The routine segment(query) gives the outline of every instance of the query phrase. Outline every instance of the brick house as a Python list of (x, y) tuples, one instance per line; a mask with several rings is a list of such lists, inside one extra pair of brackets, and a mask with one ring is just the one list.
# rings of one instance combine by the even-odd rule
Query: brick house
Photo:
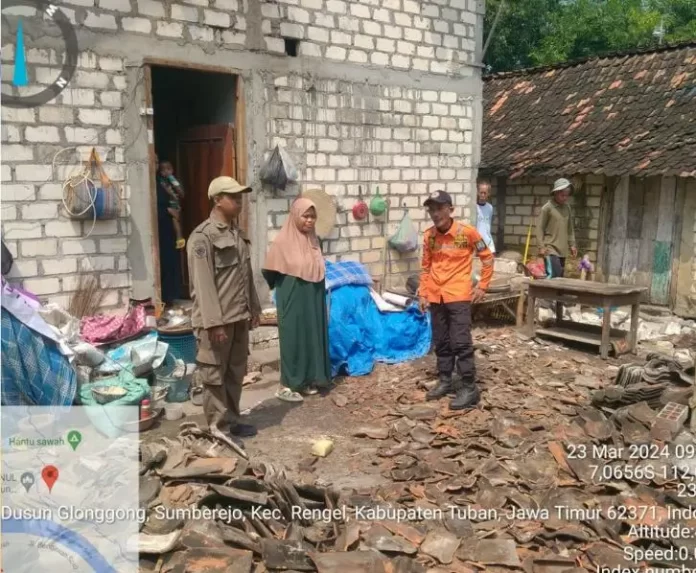
[[(53, 101), (33, 109), (2, 107), (2, 233), (16, 260), (12, 278), (44, 299), (66, 305), (80, 272), (95, 273), (107, 293), (105, 307), (122, 308), (130, 298), (158, 297), (160, 287), (159, 250), (154, 183), (154, 153), (172, 159), (188, 185), (184, 225), (189, 231), (207, 215), (206, 183), (214, 176), (227, 173), (254, 187), (243, 223), (252, 237), (254, 269), (259, 272), (268, 244), (285, 220), (291, 199), (301, 190), (319, 188), (335, 197), (338, 207), (336, 227), (324, 244), (330, 259), (359, 259), (379, 274), (385, 234), (381, 219), (353, 220), (350, 209), (357, 200), (360, 184), (368, 201), (377, 188), (392, 201), (388, 232), (392, 233), (406, 210), (422, 229), (427, 223), (421, 204), (428, 193), (442, 187), (454, 195), (459, 216), (470, 218), (478, 159), (482, 111), (481, 54), (484, 0), (179, 0), (68, 0), (59, 7), (74, 24), (80, 47), (77, 70), (69, 84)], [(62, 183), (73, 165), (52, 164), (57, 153), (73, 146), (83, 160), (96, 145), (111, 178), (124, 187), (121, 217), (97, 223), (87, 238), (92, 221), (73, 221), (64, 216)], [(57, 79), (65, 53), (55, 34), (41, 33), (42, 25), (25, 16), (27, 70), (32, 83), (46, 86)], [(301, 185), (280, 192), (263, 187), (257, 176), (265, 156), (276, 144), (284, 145), (299, 168)], [(400, 274), (419, 268), (416, 253), (409, 257), (391, 256), (390, 273)], [(2, 47), (4, 91), (12, 89), (13, 45)]]
[[(484, 120), (480, 174), (491, 178), (496, 212), (495, 231), (499, 246), (524, 252), (529, 226), (548, 197), (553, 179), (561, 176), (572, 179), (577, 191), (572, 199), (580, 254), (588, 253), (596, 266), (599, 280), (649, 286), (649, 300), (654, 304), (667, 305), (683, 316), (696, 316), (696, 42), (656, 50), (614, 55), (559, 66), (492, 75), (484, 80)], [(530, 253), (535, 254), (534, 232)]]

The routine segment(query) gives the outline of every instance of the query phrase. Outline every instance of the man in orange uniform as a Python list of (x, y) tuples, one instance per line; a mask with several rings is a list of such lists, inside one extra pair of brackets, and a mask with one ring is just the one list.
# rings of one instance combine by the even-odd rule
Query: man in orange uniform
[[(476, 383), (474, 351), (471, 330), (471, 303), (482, 299), (493, 275), (493, 255), (475, 227), (452, 220), (453, 207), (451, 195), (443, 191), (436, 191), (424, 202), (434, 225), (425, 231), (419, 294), (420, 309), (430, 308), (439, 380), (439, 385), (426, 394), (426, 400), (436, 400), (454, 392), (455, 396), (450, 403), (450, 409), (459, 410), (474, 407), (481, 398)], [(472, 282), (472, 266), (477, 253), (482, 263), (482, 277), (474, 289)], [(459, 377), (452, 379), (456, 360)]]

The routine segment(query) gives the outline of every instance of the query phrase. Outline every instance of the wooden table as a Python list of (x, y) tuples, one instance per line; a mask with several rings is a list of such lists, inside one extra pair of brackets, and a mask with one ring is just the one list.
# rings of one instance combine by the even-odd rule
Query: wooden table
[[(640, 302), (647, 288), (638, 286), (610, 284), (576, 279), (557, 278), (530, 281), (528, 289), (527, 332), (531, 337), (537, 334), (599, 346), (602, 359), (607, 359), (612, 340), (622, 340), (628, 333), (630, 351), (635, 354), (636, 348)], [(564, 321), (562, 314), (563, 303), (572, 304), (589, 305), (603, 309), (603, 323), (601, 328), (571, 321)], [(548, 299), (556, 302), (556, 324), (552, 327), (535, 329), (536, 299)], [(631, 315), (630, 332), (611, 329), (611, 307), (626, 306), (631, 306)]]

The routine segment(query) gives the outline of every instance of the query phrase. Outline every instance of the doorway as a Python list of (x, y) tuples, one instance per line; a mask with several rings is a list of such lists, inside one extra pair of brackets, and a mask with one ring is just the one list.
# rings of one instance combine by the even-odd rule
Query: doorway
[(646, 178), (624, 176), (613, 182), (614, 191), (609, 196), (608, 204), (606, 262), (604, 266), (608, 271), (608, 281), (612, 283), (637, 285), (647, 287), (647, 303), (673, 306), (676, 295), (675, 261), (679, 262), (679, 251), (684, 203), (684, 184), (676, 178), (659, 176)]
[[(150, 126), (152, 130), (151, 151), (162, 161), (169, 161), (184, 190), (180, 216), (182, 234), (186, 241), (197, 226), (208, 218), (212, 205), (206, 193), (211, 180), (221, 175), (231, 176), (244, 183), (246, 176), (237, 159), (244, 144), (239, 138), (243, 133), (242, 121), (241, 78), (231, 73), (151, 64), (149, 68), (149, 87), (152, 119)], [(186, 259), (186, 250), (176, 250), (173, 246), (171, 217), (166, 211), (166, 202), (157, 188), (156, 177), (152, 174), (156, 216), (159, 260), (155, 263), (155, 271), (159, 276), (160, 301), (171, 304), (174, 300), (191, 298)], [(245, 222), (240, 221), (241, 226), (246, 227)]]

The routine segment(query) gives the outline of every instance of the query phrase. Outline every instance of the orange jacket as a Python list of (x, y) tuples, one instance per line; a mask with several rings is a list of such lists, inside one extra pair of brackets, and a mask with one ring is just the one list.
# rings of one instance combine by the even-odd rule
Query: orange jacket
[(472, 277), (473, 262), (477, 252), (482, 264), (482, 275), (477, 286), (485, 291), (488, 287), (493, 274), (493, 256), (475, 227), (455, 221), (446, 233), (441, 233), (433, 226), (425, 230), (422, 263), (422, 270), (419, 289), (419, 296), (424, 297), (431, 303), (471, 301), (473, 292)]

